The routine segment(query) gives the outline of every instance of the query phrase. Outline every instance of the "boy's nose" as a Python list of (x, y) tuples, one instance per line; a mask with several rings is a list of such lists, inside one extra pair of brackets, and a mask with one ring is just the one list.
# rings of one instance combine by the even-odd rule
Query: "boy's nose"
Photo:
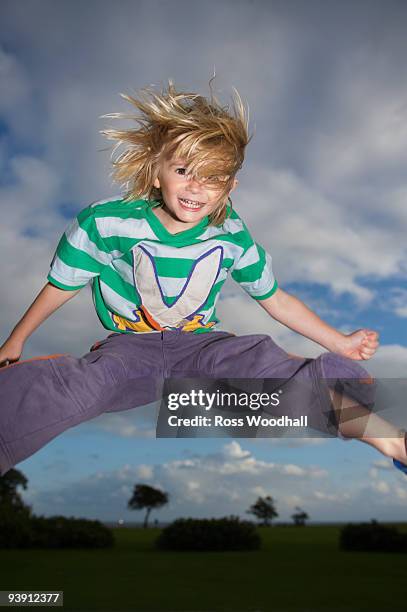
[(190, 178), (188, 181), (188, 190), (192, 193), (197, 193), (201, 190), (204, 182), (196, 178)]

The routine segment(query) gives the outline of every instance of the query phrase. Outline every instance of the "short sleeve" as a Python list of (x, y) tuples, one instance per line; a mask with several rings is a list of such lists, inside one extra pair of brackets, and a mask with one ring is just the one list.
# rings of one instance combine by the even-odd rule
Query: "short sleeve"
[(240, 256), (235, 262), (231, 270), (231, 276), (250, 296), (257, 300), (263, 300), (273, 295), (277, 289), (278, 285), (272, 270), (272, 259), (270, 254), (259, 244), (253, 240), (244, 224), (246, 246)]
[(48, 281), (61, 289), (74, 290), (84, 287), (90, 280), (99, 275), (105, 266), (110, 264), (112, 257), (110, 253), (98, 231), (93, 208), (89, 206), (81, 211), (74, 219), (66, 229), (59, 242), (50, 265), (50, 271), (47, 277)]

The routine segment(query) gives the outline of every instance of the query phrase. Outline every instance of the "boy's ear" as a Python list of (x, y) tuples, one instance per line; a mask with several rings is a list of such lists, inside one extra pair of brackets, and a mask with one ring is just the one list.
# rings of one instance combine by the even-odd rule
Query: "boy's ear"
[(160, 188), (160, 182), (158, 178), (158, 176), (154, 181), (153, 185), (158, 189)]
[(234, 190), (238, 183), (239, 182), (238, 179), (235, 178), (233, 184), (232, 189), (231, 187), (230, 192)]

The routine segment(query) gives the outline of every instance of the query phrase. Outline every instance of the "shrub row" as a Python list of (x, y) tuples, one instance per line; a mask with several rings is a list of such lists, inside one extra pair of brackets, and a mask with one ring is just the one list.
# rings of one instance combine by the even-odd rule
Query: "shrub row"
[(249, 521), (242, 521), (237, 517), (232, 516), (218, 519), (200, 519), (184, 518), (178, 519), (163, 529), (156, 541), (156, 547), (160, 549), (179, 550), (212, 551), (241, 550), (254, 550), (260, 548), (261, 539), (257, 531), (256, 525)]
[(0, 548), (95, 548), (110, 547), (114, 545), (114, 539), (112, 531), (100, 522), (95, 520), (68, 518), (61, 516), (53, 516), (49, 518), (35, 516), (31, 516), (23, 512), (12, 515), (8, 512), (0, 512)]
[(382, 525), (375, 521), (370, 523), (350, 524), (343, 527), (340, 534), (340, 548), (344, 550), (356, 551), (395, 552), (407, 552), (407, 534), (401, 533), (394, 527)]

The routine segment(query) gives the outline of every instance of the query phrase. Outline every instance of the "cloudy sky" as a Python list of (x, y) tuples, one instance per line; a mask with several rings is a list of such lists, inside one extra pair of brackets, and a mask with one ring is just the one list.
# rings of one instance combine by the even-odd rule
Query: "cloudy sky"
[[(56, 245), (70, 218), (91, 202), (120, 193), (120, 187), (111, 183), (108, 143), (98, 132), (107, 125), (101, 114), (130, 110), (118, 93), (134, 93), (146, 85), (165, 86), (170, 77), (178, 87), (208, 95), (208, 81), (216, 69), (215, 92), (227, 104), (235, 86), (249, 106), (253, 135), (233, 202), (255, 237), (272, 255), (275, 274), (281, 287), (302, 299), (326, 321), (347, 333), (365, 326), (380, 332), (381, 346), (376, 356), (365, 365), (374, 376), (404, 377), (407, 365), (407, 184), (405, 171), (407, 139), (407, 85), (405, 81), (407, 6), (403, 1), (251, 0), (95, 1), (2, 0), (0, 46), (0, 203), (2, 211), (0, 258), (2, 285), (0, 309), (0, 337), (3, 341), (44, 284)], [(137, 410), (103, 415), (65, 433), (18, 466), (30, 480), (24, 496), (35, 512), (48, 515), (58, 513), (111, 520), (140, 520), (141, 515), (125, 509), (135, 483), (141, 482), (162, 488), (170, 493), (170, 504), (155, 515), (165, 521), (180, 516), (219, 516), (244, 513), (260, 494), (275, 497), (280, 520), (288, 520), (296, 505), (302, 506), (315, 521), (362, 519), (401, 520), (407, 517), (407, 479), (382, 455), (361, 442), (336, 440), (154, 439), (154, 405)], [(63, 351), (79, 356), (107, 334), (94, 313), (88, 286), (36, 331), (25, 345), (24, 358)], [(288, 351), (315, 357), (324, 349), (275, 322), (232, 281), (227, 282), (218, 310), (224, 329), (238, 334), (267, 333)]]

